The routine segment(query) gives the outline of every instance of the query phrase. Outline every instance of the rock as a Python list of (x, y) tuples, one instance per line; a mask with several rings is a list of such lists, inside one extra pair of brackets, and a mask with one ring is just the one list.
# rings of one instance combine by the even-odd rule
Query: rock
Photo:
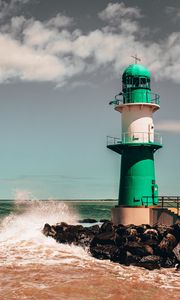
[(162, 256), (166, 256), (171, 253), (172, 253), (172, 251), (176, 245), (177, 243), (176, 239), (173, 234), (168, 233), (162, 240), (159, 245), (160, 246), (158, 246), (162, 254)]
[(90, 230), (95, 234), (97, 234), (99, 231), (99, 225), (94, 225), (87, 228)]
[(150, 229), (145, 230), (144, 235), (146, 235), (151, 239), (158, 239), (158, 231), (155, 229), (152, 228)]
[(66, 231), (62, 232), (58, 232), (56, 235), (56, 241), (60, 243), (66, 243), (70, 244), (74, 243), (77, 244), (77, 236), (75, 232), (71, 232)]
[(114, 250), (111, 255), (111, 259), (113, 262), (117, 262), (121, 264), (126, 264), (127, 258), (127, 253), (123, 247), (122, 248), (116, 247), (118, 248), (114, 248)]
[(179, 261), (180, 263), (180, 241), (173, 250), (172, 250), (178, 262)]
[(80, 223), (97, 223), (98, 221), (94, 219), (88, 218), (85, 219), (77, 221)]
[(144, 244), (144, 247), (146, 251), (149, 255), (153, 255), (154, 254), (154, 250), (153, 249), (150, 245), (146, 244)]
[(176, 264), (176, 258), (174, 257), (170, 257), (172, 258), (168, 257), (166, 258), (162, 261), (161, 266), (164, 268), (173, 268)]
[(144, 232), (144, 228), (141, 226), (136, 226), (137, 233), (139, 234), (143, 234)]
[(77, 245), (79, 245), (83, 247), (83, 248), (91, 246), (90, 245), (90, 244), (92, 241), (94, 237), (94, 233), (90, 230), (87, 230), (80, 232), (77, 237)]
[(137, 231), (136, 228), (131, 228), (128, 230), (127, 231), (129, 235), (136, 236), (137, 235)]
[(50, 226), (50, 225), (46, 223), (44, 226), (43, 230), (43, 234), (46, 236), (50, 236), (54, 237), (56, 234), (56, 232), (53, 226)]
[(111, 255), (118, 249), (115, 245), (103, 245), (99, 244), (97, 245), (92, 247), (91, 245), (90, 250), (90, 251), (93, 256), (94, 257), (100, 259), (111, 259)]
[(127, 230), (126, 227), (122, 226), (118, 226), (115, 230), (116, 234), (122, 237), (123, 236), (127, 236), (128, 232), (127, 234)]
[(109, 221), (108, 221), (104, 223), (103, 223), (100, 228), (100, 231), (101, 233), (106, 232), (112, 232), (114, 230), (113, 225), (113, 223)]
[(149, 255), (149, 253), (146, 248), (142, 243), (134, 242), (128, 242), (126, 246), (126, 250), (129, 252), (133, 255), (139, 256), (142, 257), (148, 255)]
[(159, 269), (161, 266), (162, 258), (159, 256), (153, 255), (149, 255), (147, 256), (146, 256), (142, 258), (141, 259), (138, 263), (138, 266), (143, 267), (150, 270)]
[(94, 239), (92, 241), (92, 245), (95, 245), (100, 244), (105, 245), (109, 244), (111, 245), (115, 245), (115, 241), (114, 240), (115, 236), (113, 232), (101, 232), (103, 233), (99, 233), (98, 235), (95, 235)]
[(180, 223), (176, 223), (178, 224), (175, 224), (171, 226), (172, 228), (172, 233), (175, 237), (178, 243), (180, 242)]
[(120, 234), (115, 233), (115, 237), (114, 238), (115, 244), (119, 247), (125, 246), (126, 245), (128, 241), (127, 236), (123, 235), (123, 236), (118, 235)]
[(165, 225), (156, 225), (154, 228), (158, 231), (159, 235), (163, 237), (167, 234), (167, 230), (171, 228)]
[(136, 255), (134, 255), (131, 253), (127, 251), (126, 254), (126, 259), (125, 263), (126, 265), (130, 265), (137, 266), (139, 262), (141, 259), (141, 257)]

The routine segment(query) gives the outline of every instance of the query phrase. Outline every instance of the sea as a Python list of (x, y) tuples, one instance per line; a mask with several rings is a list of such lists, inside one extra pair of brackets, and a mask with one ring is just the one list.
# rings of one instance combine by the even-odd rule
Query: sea
[[(80, 201), (36, 200), (16, 200), (0, 200), (0, 300), (25, 300), (37, 300), (41, 299), (64, 300), (148, 300), (152, 299), (165, 300), (170, 300), (180, 299), (180, 273), (173, 269), (163, 269), (150, 271), (142, 268), (130, 266), (125, 266), (106, 260), (98, 260), (92, 257), (87, 250), (78, 246), (70, 245), (60, 244), (50, 237), (46, 237), (42, 234), (42, 230), (45, 223), (52, 225), (63, 221), (69, 224), (78, 224), (79, 220), (86, 218), (93, 218), (98, 221), (101, 219), (110, 219), (110, 214), (111, 208), (117, 204), (115, 201)], [(91, 224), (84, 224), (85, 227)]]

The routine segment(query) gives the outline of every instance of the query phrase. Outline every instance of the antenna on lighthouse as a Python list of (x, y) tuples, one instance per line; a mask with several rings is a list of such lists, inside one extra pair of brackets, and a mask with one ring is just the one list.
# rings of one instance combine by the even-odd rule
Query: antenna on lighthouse
[(135, 64), (139, 63), (137, 62), (139, 61), (140, 63), (141, 59), (139, 58), (138, 57), (136, 53), (134, 56), (130, 56), (135, 59)]

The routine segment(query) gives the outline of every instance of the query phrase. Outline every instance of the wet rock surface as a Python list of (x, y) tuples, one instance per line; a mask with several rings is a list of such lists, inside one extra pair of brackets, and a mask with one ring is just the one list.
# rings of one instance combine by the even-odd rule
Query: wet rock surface
[(114, 262), (126, 265), (132, 265), (142, 267), (151, 270), (163, 267), (168, 268), (176, 267), (176, 270), (180, 270), (180, 224), (176, 224), (172, 226), (158, 225), (153, 227), (146, 225), (136, 226), (132, 224), (127, 226), (120, 224), (116, 226), (111, 222), (105, 219), (102, 225), (93, 225), (89, 227), (85, 227), (81, 225), (69, 225), (63, 222), (59, 224), (53, 225), (45, 224), (42, 232), (45, 236), (54, 238), (59, 243), (64, 243), (78, 245), (88, 249), (88, 250), (92, 256), (98, 259), (108, 259)]

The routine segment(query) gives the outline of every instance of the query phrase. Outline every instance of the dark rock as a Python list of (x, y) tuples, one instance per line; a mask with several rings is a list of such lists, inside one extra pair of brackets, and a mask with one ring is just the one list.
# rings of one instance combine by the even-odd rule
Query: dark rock
[(137, 266), (139, 262), (141, 259), (141, 257), (136, 255), (134, 255), (131, 253), (127, 251), (126, 253), (126, 257), (125, 264), (128, 265), (132, 265)]
[(180, 223), (176, 223), (178, 224), (175, 224), (171, 226), (172, 228), (172, 233), (175, 237), (178, 243), (180, 242)]
[(152, 229), (146, 229), (144, 233), (144, 235), (148, 236), (150, 240), (151, 239), (158, 239), (158, 231), (156, 229), (150, 228)]
[(173, 250), (172, 250), (178, 262), (179, 261), (180, 263), (180, 241)]
[(167, 235), (168, 232), (172, 230), (171, 227), (170, 227), (166, 225), (157, 225), (154, 227), (158, 232), (159, 234), (162, 238)]
[(127, 254), (124, 248), (122, 246), (122, 248), (117, 247), (115, 248), (114, 249), (114, 250), (111, 255), (111, 259), (113, 262), (117, 262), (121, 264), (126, 264), (127, 256)]
[(55, 232), (54, 226), (50, 226), (50, 225), (46, 223), (44, 226), (43, 230), (42, 230), (44, 235), (46, 236), (50, 236), (54, 237), (56, 234), (56, 230)]
[(125, 246), (127, 244), (128, 240), (126, 236), (120, 236), (117, 234), (115, 234), (114, 240), (115, 244), (119, 247)]
[(136, 229), (138, 234), (143, 234), (144, 232), (144, 228), (141, 226), (137, 226)]
[(142, 258), (141, 259), (138, 263), (138, 266), (143, 267), (150, 270), (159, 269), (161, 266), (162, 258), (160, 256), (152, 255), (148, 255), (150, 256), (146, 256)]
[(76, 233), (72, 232), (65, 231), (63, 232), (58, 232), (56, 235), (56, 241), (60, 243), (66, 243), (70, 244), (74, 243), (77, 244), (77, 237)]
[(127, 231), (128, 235), (135, 236), (137, 236), (137, 232), (136, 228), (128, 228)]
[(101, 233), (106, 232), (112, 232), (114, 230), (113, 225), (113, 223), (109, 221), (108, 221), (104, 223), (103, 223), (100, 228), (100, 231)]
[(99, 225), (94, 225), (87, 228), (95, 234), (97, 234), (99, 231)]
[(92, 245), (100, 244), (105, 245), (109, 244), (111, 245), (115, 245), (115, 239), (114, 241), (115, 236), (113, 232), (101, 232), (100, 234), (96, 235), (95, 236), (93, 240), (92, 241)]
[(153, 250), (152, 246), (148, 245), (149, 244), (144, 244), (144, 247), (146, 251), (149, 255), (153, 255), (154, 254), (154, 250)]
[(98, 221), (94, 219), (88, 218), (85, 219), (77, 221), (80, 223), (97, 223)]
[(138, 256), (142, 257), (148, 255), (149, 255), (149, 253), (146, 248), (142, 243), (134, 242), (128, 242), (126, 246), (126, 250), (132, 254)]
[(115, 230), (116, 234), (122, 237), (123, 236), (127, 236), (128, 232), (127, 234), (127, 230), (126, 227), (122, 226), (118, 226)]
[(112, 256), (115, 260), (115, 256), (118, 251), (118, 248), (114, 245), (101, 245), (99, 244), (93, 247), (90, 247), (90, 251), (92, 255), (96, 258), (101, 259), (111, 259), (112, 261)]
[(175, 257), (170, 257), (172, 258), (168, 257), (166, 258), (162, 261), (161, 266), (165, 268), (171, 268), (175, 267), (176, 263), (177, 262)]
[(92, 241), (94, 237), (94, 233), (90, 230), (87, 230), (83, 231), (78, 234), (77, 241), (77, 245), (79, 245), (83, 247), (84, 249), (84, 247), (88, 247)]
[(158, 246), (162, 254), (162, 256), (166, 256), (171, 253), (172, 253), (172, 251), (176, 245), (177, 243), (176, 239), (173, 234), (168, 233), (162, 240), (159, 245), (160, 246)]

